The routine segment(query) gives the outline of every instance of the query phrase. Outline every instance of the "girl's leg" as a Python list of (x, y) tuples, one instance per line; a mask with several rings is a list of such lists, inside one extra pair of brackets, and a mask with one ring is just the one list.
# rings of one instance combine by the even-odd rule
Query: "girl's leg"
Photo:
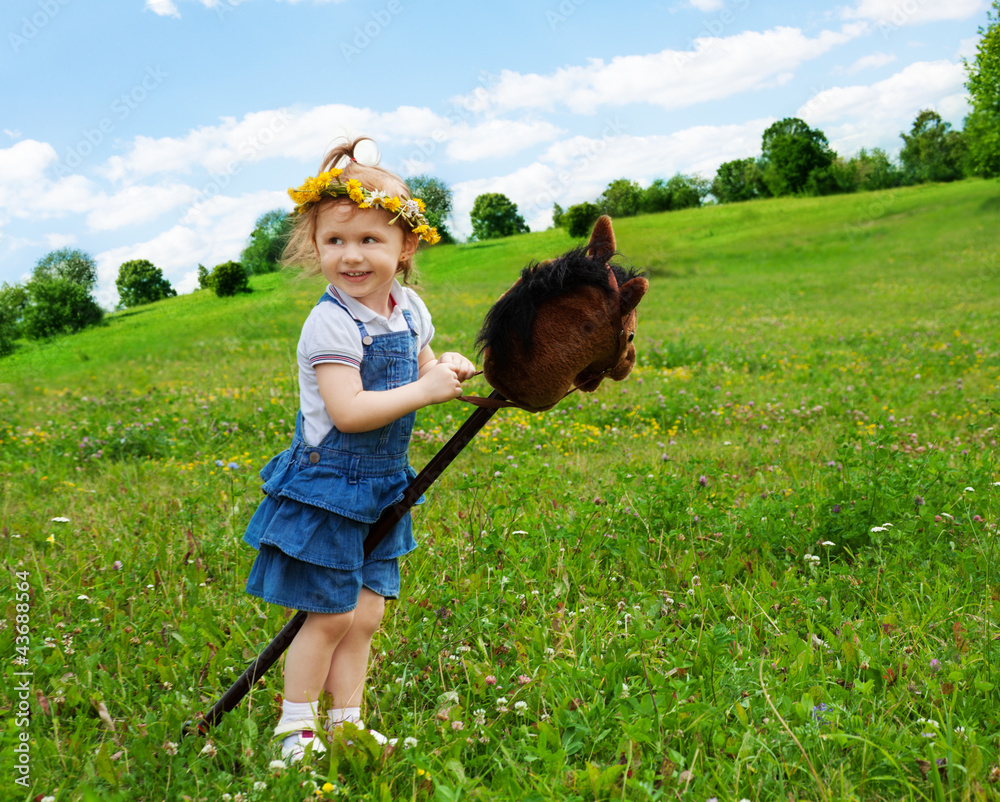
[(327, 675), (324, 687), (330, 695), (334, 709), (356, 708), (360, 706), (367, 672), (371, 641), (383, 618), (385, 599), (366, 587), (362, 587), (351, 624), (333, 651), (326, 667)]
[(355, 610), (346, 613), (336, 614), (309, 613), (304, 623), (287, 650), (284, 667), (284, 699), (294, 703), (309, 703), (319, 709), (319, 698), (330, 671), (331, 663), (338, 647), (352, 629), (355, 618)]

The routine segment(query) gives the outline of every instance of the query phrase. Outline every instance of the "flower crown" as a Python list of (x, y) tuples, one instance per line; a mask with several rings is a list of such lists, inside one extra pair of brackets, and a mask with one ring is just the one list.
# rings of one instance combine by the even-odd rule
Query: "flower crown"
[(341, 169), (334, 168), (306, 180), (301, 187), (288, 189), (288, 194), (295, 204), (295, 212), (301, 214), (310, 205), (319, 201), (324, 197), (347, 197), (362, 209), (381, 208), (396, 216), (390, 221), (390, 225), (401, 216), (417, 236), (431, 245), (440, 241), (440, 237), (436, 229), (430, 225), (424, 214), (426, 204), (418, 198), (404, 199), (397, 196), (390, 196), (379, 190), (371, 190), (361, 185), (358, 180), (350, 179), (345, 182), (340, 179)]

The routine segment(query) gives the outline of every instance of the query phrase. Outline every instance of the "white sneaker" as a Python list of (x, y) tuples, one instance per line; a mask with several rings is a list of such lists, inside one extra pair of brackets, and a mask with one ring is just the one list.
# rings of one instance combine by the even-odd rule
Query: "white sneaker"
[(326, 752), (326, 746), (314, 731), (312, 722), (303, 720), (285, 723), (275, 728), (275, 737), (283, 736), (281, 748), (282, 759), (292, 763), (302, 761), (307, 751), (311, 751), (314, 756)]

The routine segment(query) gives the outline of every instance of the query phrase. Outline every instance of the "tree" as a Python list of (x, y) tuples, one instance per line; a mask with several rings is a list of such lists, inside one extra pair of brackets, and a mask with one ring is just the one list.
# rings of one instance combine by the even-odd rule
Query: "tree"
[(552, 222), (554, 227), (558, 228), (562, 227), (563, 216), (565, 212), (559, 203), (554, 203), (553, 208)]
[(569, 235), (574, 238), (588, 237), (594, 224), (602, 212), (597, 205), (589, 202), (584, 202), (569, 207), (562, 216), (562, 225), (566, 228)]
[(472, 235), (475, 240), (484, 240), (503, 237), (521, 233), (527, 233), (529, 229), (514, 203), (501, 193), (486, 193), (476, 198), (470, 214), (472, 225)]
[(97, 270), (95, 261), (90, 255), (78, 249), (64, 248), (49, 253), (38, 261), (26, 286), (27, 300), (22, 317), (22, 330), (28, 338), (38, 339), (68, 332), (75, 332), (102, 321), (104, 312), (90, 293), (97, 283)]
[(22, 328), (26, 336), (32, 339), (40, 339), (65, 333), (73, 333), (101, 322), (104, 312), (83, 285), (66, 278), (44, 278), (32, 278), (27, 287), (29, 301), (24, 311)]
[(597, 204), (602, 214), (606, 214), (614, 218), (635, 216), (639, 213), (643, 195), (643, 191), (637, 182), (622, 178), (611, 182), (597, 200)]
[(452, 213), (453, 198), (451, 189), (440, 180), (434, 177), (422, 174), (406, 179), (412, 196), (421, 199), (425, 205), (425, 214), (431, 226), (436, 228), (441, 238), (441, 242), (445, 244), (454, 242), (454, 238), (449, 232), (446, 222)]
[(249, 272), (256, 274), (273, 272), (277, 269), (292, 226), (292, 216), (282, 209), (276, 209), (265, 213), (258, 218), (247, 245), (241, 254), (240, 260)]
[(772, 195), (777, 196), (801, 193), (806, 186), (810, 173), (814, 170), (828, 167), (835, 157), (823, 132), (809, 127), (805, 122), (798, 118), (786, 118), (771, 125), (763, 134), (761, 163), (763, 168), (763, 181)]
[(216, 266), (208, 277), (208, 284), (218, 297), (230, 297), (242, 292), (251, 292), (249, 284), (249, 275), (241, 263), (233, 261), (229, 261)]
[(898, 186), (902, 183), (902, 175), (898, 166), (890, 160), (885, 151), (879, 148), (875, 148), (870, 151), (863, 148), (848, 162), (854, 167), (858, 190), (866, 191), (886, 189)]
[(128, 308), (156, 301), (165, 298), (177, 296), (176, 292), (164, 277), (161, 270), (147, 260), (129, 260), (120, 266), (116, 284), (120, 299), (119, 306)]
[(964, 142), (960, 133), (951, 130), (950, 123), (944, 121), (936, 111), (925, 109), (919, 112), (909, 134), (900, 133), (905, 143), (899, 154), (906, 179), (913, 183), (953, 181), (962, 177), (962, 163), (964, 159)]
[(965, 118), (964, 131), (967, 148), (967, 165), (970, 173), (984, 177), (1000, 177), (1000, 0), (993, 0), (992, 13), (988, 13), (989, 26), (979, 29), (980, 38), (975, 58), (971, 64), (963, 59), (969, 78), (965, 85), (969, 92), (973, 111)]
[(97, 282), (97, 268), (94, 259), (88, 254), (81, 250), (72, 248), (63, 248), (48, 253), (37, 262), (32, 274), (32, 280), (64, 279), (80, 285), (85, 288), (88, 292), (93, 290)]
[(710, 185), (707, 180), (698, 176), (685, 176), (679, 173), (668, 180), (665, 185), (670, 197), (670, 210), (676, 210), (699, 207), (710, 191)]
[(748, 156), (748, 158), (729, 161), (720, 165), (711, 185), (711, 193), (719, 203), (728, 203), (745, 201), (767, 196), (771, 194), (764, 183), (757, 159)]
[(0, 289), (0, 356), (4, 356), (13, 352), (15, 342), (20, 335), (20, 326), (28, 301), (27, 291), (24, 285), (10, 285), (4, 282)]

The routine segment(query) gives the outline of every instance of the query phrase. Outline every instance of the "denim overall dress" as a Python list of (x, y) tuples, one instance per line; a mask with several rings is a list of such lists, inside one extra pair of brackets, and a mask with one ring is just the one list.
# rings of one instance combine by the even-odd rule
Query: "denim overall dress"
[[(261, 472), (265, 497), (248, 525), (244, 541), (259, 551), (246, 584), (247, 592), (273, 604), (308, 612), (339, 613), (355, 609), (362, 585), (389, 599), (399, 596), (398, 558), (416, 548), (408, 513), (366, 559), (362, 545), (370, 527), (384, 509), (402, 500), (403, 492), (415, 474), (408, 461), (408, 447), (416, 413), (410, 413), (380, 429), (361, 433), (342, 433), (334, 426), (317, 447), (304, 444), (302, 415), (299, 411), (291, 447), (272, 459)], [(402, 310), (408, 330), (370, 336), (361, 322), (353, 318), (362, 338), (361, 380), (365, 391), (390, 390), (418, 380), (418, 335), (408, 310)], [(350, 314), (340, 302), (325, 293), (320, 302), (333, 302)]]

